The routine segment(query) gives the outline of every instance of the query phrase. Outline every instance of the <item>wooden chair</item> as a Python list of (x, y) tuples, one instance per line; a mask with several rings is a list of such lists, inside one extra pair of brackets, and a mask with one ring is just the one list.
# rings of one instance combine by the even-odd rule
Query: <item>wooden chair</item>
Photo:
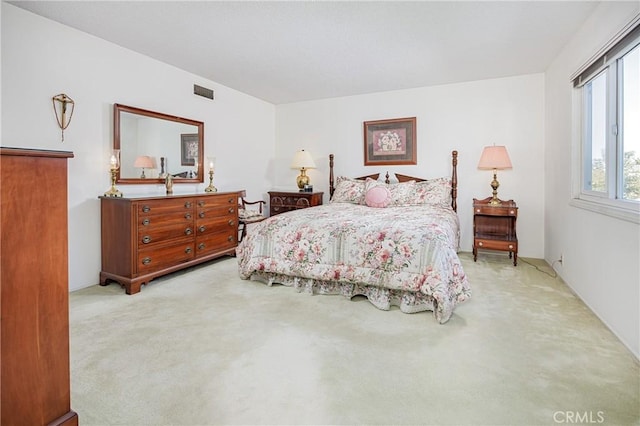
[[(245, 200), (246, 193), (242, 190), (238, 208), (238, 215), (239, 219), (238, 228), (240, 235), (238, 242), (241, 242), (246, 235), (247, 231), (247, 226), (250, 224), (257, 223), (267, 218), (264, 214), (264, 207), (267, 203), (263, 200), (255, 201), (249, 201)], [(253, 207), (257, 205), (257, 208)]]

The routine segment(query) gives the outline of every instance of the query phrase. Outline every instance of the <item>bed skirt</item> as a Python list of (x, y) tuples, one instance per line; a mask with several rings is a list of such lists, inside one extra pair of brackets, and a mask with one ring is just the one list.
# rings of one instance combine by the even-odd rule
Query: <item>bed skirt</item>
[(432, 296), (417, 292), (388, 289), (362, 284), (315, 280), (306, 278), (292, 277), (283, 274), (255, 271), (250, 278), (264, 283), (271, 287), (274, 283), (294, 288), (299, 292), (303, 292), (312, 295), (340, 295), (349, 298), (359, 295), (365, 296), (376, 308), (387, 311), (392, 306), (397, 306), (404, 313), (415, 313), (425, 311), (433, 311), (436, 320), (440, 323), (448, 322), (452, 312), (444, 312), (440, 309)]

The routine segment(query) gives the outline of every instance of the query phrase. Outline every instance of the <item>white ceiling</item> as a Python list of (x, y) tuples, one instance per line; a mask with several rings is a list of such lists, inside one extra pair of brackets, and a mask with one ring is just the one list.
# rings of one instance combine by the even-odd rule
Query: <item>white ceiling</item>
[(534, 73), (543, 72), (597, 5), (595, 1), (439, 1), (421, 2), (291, 1), (287, 2), (207, 1), (10, 1), (9, 3), (264, 100), (276, 104)]

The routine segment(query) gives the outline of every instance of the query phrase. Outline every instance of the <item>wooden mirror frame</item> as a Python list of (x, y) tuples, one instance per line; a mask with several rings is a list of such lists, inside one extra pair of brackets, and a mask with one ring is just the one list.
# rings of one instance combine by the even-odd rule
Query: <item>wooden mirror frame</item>
[[(128, 106), (115, 103), (113, 111), (114, 134), (113, 149), (122, 150), (121, 143), (121, 112), (175, 122), (188, 125), (196, 126), (198, 130), (198, 174), (195, 178), (174, 178), (173, 183), (204, 183), (204, 177), (204, 126), (203, 122), (151, 111), (135, 107)], [(116, 175), (116, 183), (125, 184), (164, 184), (165, 178), (134, 178), (128, 177), (122, 178), (120, 174), (122, 168), (119, 168)], [(178, 139), (177, 144), (182, 143)]]

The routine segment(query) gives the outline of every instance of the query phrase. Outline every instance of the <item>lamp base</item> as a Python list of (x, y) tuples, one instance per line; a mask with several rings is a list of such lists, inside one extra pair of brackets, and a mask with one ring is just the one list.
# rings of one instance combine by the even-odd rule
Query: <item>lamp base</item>
[(499, 182), (497, 180), (497, 174), (494, 169), (493, 179), (491, 183), (491, 186), (493, 190), (492, 193), (492, 198), (488, 204), (488, 205), (493, 206), (498, 206), (502, 205), (502, 201), (498, 198), (498, 194), (497, 190), (499, 186)]
[(109, 197), (123, 197), (123, 193), (117, 189), (115, 185), (117, 170), (112, 168), (110, 171), (111, 175), (111, 187), (108, 191), (104, 193), (104, 196)]
[(111, 188), (110, 190), (104, 193), (104, 196), (109, 197), (123, 197), (123, 193), (115, 188)]
[(203, 190), (208, 193), (214, 192), (217, 192), (217, 188), (213, 185), (213, 175), (214, 173), (212, 169), (209, 172), (209, 181), (210, 179), (209, 185)]
[(308, 176), (306, 175), (306, 171), (303, 167), (303, 169), (301, 169), (301, 174), (297, 177), (296, 182), (299, 189), (302, 190), (304, 189), (305, 185), (309, 185), (310, 180)]

